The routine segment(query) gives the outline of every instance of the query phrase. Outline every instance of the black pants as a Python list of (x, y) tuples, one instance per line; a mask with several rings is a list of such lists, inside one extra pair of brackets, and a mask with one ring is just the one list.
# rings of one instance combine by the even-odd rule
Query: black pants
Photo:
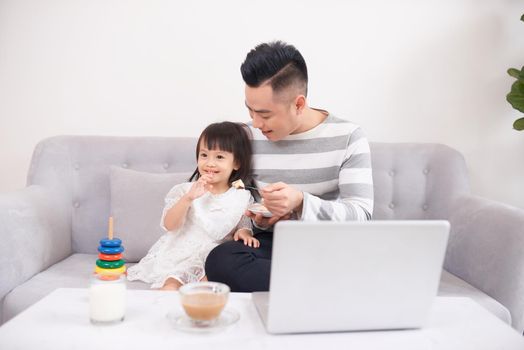
[(244, 245), (243, 241), (229, 241), (222, 244), (213, 249), (208, 256), (205, 265), (205, 269), (208, 280), (225, 283), (230, 287), (232, 292), (241, 292), (268, 291), (269, 287), (273, 232), (262, 232), (255, 235), (260, 242), (260, 248), (254, 248)]

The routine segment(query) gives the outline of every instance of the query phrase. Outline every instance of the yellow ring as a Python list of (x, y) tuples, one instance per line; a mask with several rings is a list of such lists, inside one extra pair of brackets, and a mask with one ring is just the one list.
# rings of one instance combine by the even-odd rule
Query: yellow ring
[(115, 269), (110, 269), (100, 268), (99, 266), (95, 266), (95, 273), (100, 274), (106, 275), (115, 274), (122, 274), (126, 271), (126, 267), (125, 265)]

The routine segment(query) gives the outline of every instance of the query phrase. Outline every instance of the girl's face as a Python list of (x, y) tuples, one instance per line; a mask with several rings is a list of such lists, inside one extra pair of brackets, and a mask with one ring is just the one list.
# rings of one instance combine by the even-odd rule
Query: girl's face
[(200, 144), (198, 158), (198, 169), (200, 176), (206, 175), (206, 174), (210, 175), (210, 183), (221, 187), (225, 185), (229, 188), (229, 179), (233, 171), (239, 169), (239, 168), (234, 159), (233, 153), (217, 149), (211, 150), (207, 149), (206, 140), (202, 140)]

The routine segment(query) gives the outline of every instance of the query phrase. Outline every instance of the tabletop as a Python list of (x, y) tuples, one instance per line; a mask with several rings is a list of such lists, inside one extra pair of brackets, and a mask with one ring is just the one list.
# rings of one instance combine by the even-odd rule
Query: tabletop
[(54, 291), (0, 327), (0, 349), (120, 349), (150, 349), (168, 347), (177, 349), (186, 345), (194, 349), (274, 349), (296, 347), (303, 349), (338, 348), (369, 349), (476, 349), (524, 349), (524, 338), (513, 329), (468, 298), (454, 297), (437, 297), (432, 307), (428, 324), (425, 328), (417, 330), (349, 332), (276, 335), (267, 334), (248, 293), (232, 293), (225, 309), (237, 311), (241, 318), (228, 328), (212, 333), (192, 333), (181, 331), (175, 328), (167, 314), (182, 313), (178, 292), (127, 290), (127, 304), (125, 321), (110, 325), (92, 325), (89, 320), (88, 289), (61, 288)]

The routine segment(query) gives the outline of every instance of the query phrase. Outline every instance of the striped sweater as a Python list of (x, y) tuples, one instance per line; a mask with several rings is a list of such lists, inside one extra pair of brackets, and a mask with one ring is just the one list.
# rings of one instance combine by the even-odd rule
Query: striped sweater
[(268, 184), (281, 181), (303, 191), (304, 195), (303, 207), (301, 220), (332, 220), (336, 221), (357, 220), (363, 221), (371, 218), (373, 207), (373, 186), (370, 151), (368, 141), (360, 127), (352, 122), (340, 119), (330, 114), (323, 122), (314, 128), (305, 132), (288, 136), (282, 140), (274, 142), (267, 140), (261, 131), (250, 126), (253, 136), (253, 174), (258, 187), (262, 188)]

